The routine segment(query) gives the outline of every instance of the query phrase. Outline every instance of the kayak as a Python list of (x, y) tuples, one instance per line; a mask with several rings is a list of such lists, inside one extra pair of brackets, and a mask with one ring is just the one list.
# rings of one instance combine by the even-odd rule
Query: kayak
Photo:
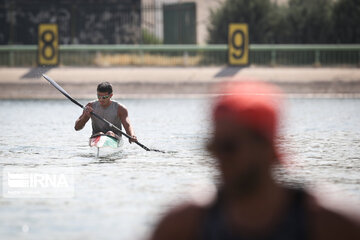
[(120, 139), (119, 139), (115, 137), (104, 134), (99, 134), (101, 135), (95, 135), (89, 138), (89, 146), (92, 147), (96, 147), (97, 149), (97, 158), (99, 155), (99, 149), (104, 147), (117, 148), (120, 146)]
[(101, 135), (98, 135), (90, 137), (89, 143), (90, 147), (99, 147), (97, 148), (106, 147), (110, 147), (115, 148), (119, 147), (120, 140), (119, 139), (112, 136), (107, 135), (103, 134), (99, 134)]

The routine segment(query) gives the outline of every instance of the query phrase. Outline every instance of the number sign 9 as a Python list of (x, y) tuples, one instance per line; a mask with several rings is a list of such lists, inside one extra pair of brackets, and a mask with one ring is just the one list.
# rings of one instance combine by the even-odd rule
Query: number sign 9
[(248, 65), (249, 63), (249, 48), (248, 29), (248, 25), (246, 24), (230, 24), (229, 27), (228, 56), (228, 60), (230, 65)]

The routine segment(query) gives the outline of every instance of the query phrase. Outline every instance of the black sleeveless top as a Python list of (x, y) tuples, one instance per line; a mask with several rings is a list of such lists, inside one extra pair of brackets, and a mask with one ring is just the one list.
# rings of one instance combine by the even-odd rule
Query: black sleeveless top
[(206, 213), (201, 232), (201, 239), (206, 240), (303, 240), (308, 239), (308, 231), (305, 202), (306, 194), (303, 190), (297, 189), (291, 189), (291, 201), (283, 217), (269, 235), (262, 236), (260, 232), (261, 237), (246, 237), (242, 236), (237, 232), (236, 234), (231, 231), (230, 226), (228, 226), (225, 220), (220, 197)]

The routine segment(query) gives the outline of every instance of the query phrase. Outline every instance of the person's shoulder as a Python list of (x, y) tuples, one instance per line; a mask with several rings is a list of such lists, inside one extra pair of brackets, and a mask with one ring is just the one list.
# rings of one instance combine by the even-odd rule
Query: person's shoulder
[(118, 110), (118, 114), (121, 116), (126, 116), (128, 115), (128, 111), (125, 105), (122, 104), (116, 101), (112, 101), (114, 105)]
[(115, 100), (110, 100), (113, 102), (111, 103), (118, 107), (124, 109), (126, 109), (126, 106), (123, 104)]
[(207, 207), (199, 205), (198, 204), (190, 203), (185, 203), (180, 205), (179, 205), (168, 212), (167, 216), (165, 218), (168, 220), (177, 221), (175, 220), (181, 219), (185, 220), (190, 219), (195, 219), (201, 215)]
[(337, 203), (337, 205), (330, 205), (326, 204), (320, 199), (310, 194), (308, 194), (307, 202), (309, 211), (309, 222), (312, 226), (312, 231), (314, 235), (314, 239), (324, 239), (328, 240), (333, 239), (345, 239), (349, 240), (356, 239), (360, 239), (360, 220), (357, 214), (358, 210), (354, 205), (353, 214), (351, 214), (347, 211), (343, 210), (346, 208), (339, 206), (342, 203)]
[(207, 207), (199, 205), (190, 203), (186, 203), (178, 206), (169, 211), (162, 219), (157, 226), (155, 230), (151, 239), (192, 239), (197, 238), (199, 229), (200, 228), (201, 220), (205, 213)]

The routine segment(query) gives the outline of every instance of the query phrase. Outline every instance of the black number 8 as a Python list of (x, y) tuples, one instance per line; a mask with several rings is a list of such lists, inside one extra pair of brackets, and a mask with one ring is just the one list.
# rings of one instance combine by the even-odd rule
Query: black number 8
[[(236, 50), (238, 50), (231, 55), (236, 59), (239, 59), (243, 57), (245, 50), (244, 52), (245, 44), (245, 35), (243, 31), (241, 30), (236, 30), (232, 35), (231, 42), (234, 49)], [(240, 45), (237, 45), (235, 39), (237, 34), (240, 34), (241, 39), (240, 43), (241, 41)]]
[[(42, 49), (42, 56), (47, 60), (52, 60), (52, 59), (55, 55), (55, 49), (53, 45), (54, 39), (55, 41), (55, 36), (53, 32), (49, 30), (47, 30), (42, 33), (41, 38), (44, 43), (44, 45)], [(46, 53), (46, 49), (49, 48), (51, 49), (51, 53), (49, 57)], [(51, 37), (52, 38), (48, 40), (44, 37), (49, 34)]]

